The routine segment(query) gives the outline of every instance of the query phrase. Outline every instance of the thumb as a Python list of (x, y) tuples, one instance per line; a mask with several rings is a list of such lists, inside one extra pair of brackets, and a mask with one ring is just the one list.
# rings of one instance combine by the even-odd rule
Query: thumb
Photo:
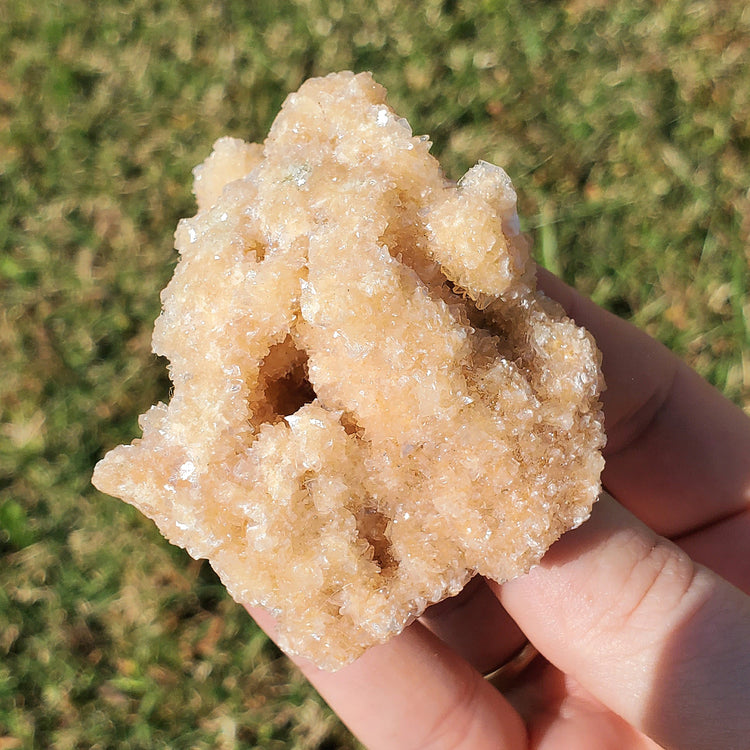
[(561, 670), (571, 675), (611, 710), (666, 747), (711, 749), (749, 747), (750, 715), (747, 702), (750, 689), (750, 598), (709, 570), (695, 563), (674, 544), (657, 535), (606, 495), (597, 504), (590, 520), (555, 544), (539, 566), (523, 577), (501, 586), (493, 584), (501, 602), (542, 654)]

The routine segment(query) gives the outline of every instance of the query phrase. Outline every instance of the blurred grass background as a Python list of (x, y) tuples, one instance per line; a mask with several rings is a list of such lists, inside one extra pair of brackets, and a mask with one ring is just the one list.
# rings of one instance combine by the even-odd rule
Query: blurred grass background
[(750, 6), (714, 1), (613, 2), (549, 1), (266, 0), (213, 2), (159, 0), (0, 2), (0, 390), (0, 748), (355, 748), (356, 743), (315, 694), (224, 592), (209, 567), (172, 548), (132, 509), (91, 489), (91, 468), (104, 451), (137, 435), (137, 415), (169, 392), (164, 363), (150, 354), (150, 334), (163, 288), (176, 262), (170, 239), (178, 218), (194, 213), (190, 172), (224, 133), (261, 141), (284, 97), (307, 77), (340, 69), (372, 70), (417, 133), (429, 133), (449, 175), (457, 178), (480, 157), (503, 165), (516, 182), (526, 229), (534, 235), (538, 259), (607, 307), (653, 333), (746, 410), (750, 404), (750, 300), (748, 292), (750, 209)]

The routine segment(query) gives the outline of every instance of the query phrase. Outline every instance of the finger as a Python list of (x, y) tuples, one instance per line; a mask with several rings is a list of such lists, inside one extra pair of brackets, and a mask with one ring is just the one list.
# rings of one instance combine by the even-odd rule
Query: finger
[(633, 727), (621, 717), (609, 710), (571, 677), (561, 672), (542, 660), (537, 660), (517, 683), (504, 694), (525, 720), (529, 728), (530, 746), (536, 750), (560, 750), (564, 748), (579, 750), (660, 750), (659, 746)]
[(502, 606), (484, 578), (476, 575), (459, 594), (429, 607), (420, 620), (431, 631), (482, 674), (491, 672), (506, 662), (525, 644), (526, 638)]
[[(480, 674), (419, 622), (415, 622), (402, 633), (385, 644), (372, 648), (352, 664), (334, 673), (318, 670), (307, 660), (295, 658), (295, 662), (333, 709), (357, 737), (370, 749), (437, 750), (442, 747), (469, 750), (499, 749), (518, 750), (526, 747), (526, 730), (519, 716), (506, 700), (482, 678)], [(263, 610), (253, 608), (248, 611), (273, 639), (274, 620)]]
[[(420, 619), (427, 627), (483, 675), (509, 660), (526, 643), (526, 637), (498, 600), (484, 578), (476, 575), (460, 594), (431, 606)], [(692, 559), (707, 566), (746, 593), (750, 595), (750, 555), (746, 554), (750, 532), (750, 510), (675, 540)], [(518, 709), (518, 702), (510, 701)]]
[(606, 706), (664, 746), (686, 748), (741, 747), (750, 734), (750, 715), (746, 706), (750, 685), (750, 599), (718, 576), (696, 564), (675, 545), (652, 532), (610, 498), (605, 497), (596, 505), (590, 521), (562, 538), (530, 574), (495, 589), (505, 607), (547, 659), (578, 682)]
[(539, 269), (540, 288), (563, 305), (569, 315), (593, 334), (603, 354), (603, 367), (607, 388), (603, 395), (608, 443), (605, 453), (607, 462), (603, 477), (605, 485), (614, 496), (659, 533), (671, 536), (687, 533), (707, 524), (735, 514), (750, 505), (750, 421), (744, 413), (709, 385), (664, 347), (630, 324), (603, 310), (543, 269)]
[(750, 595), (750, 556), (747, 549), (750, 544), (750, 509), (720, 522), (675, 540), (694, 560), (708, 566), (715, 572), (746, 593)]

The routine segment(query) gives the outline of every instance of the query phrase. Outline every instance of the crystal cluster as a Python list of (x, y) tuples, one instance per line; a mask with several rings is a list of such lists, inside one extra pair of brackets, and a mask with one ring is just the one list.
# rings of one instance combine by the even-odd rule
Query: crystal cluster
[(130, 503), (152, 518), (165, 536), (197, 558), (208, 558), (236, 601), (266, 607), (277, 619), (283, 648), (334, 670), (397, 633), (432, 603), (457, 593), (475, 573), (502, 581), (526, 572), (564, 531), (583, 522), (598, 495), (604, 437), (600, 404), (600, 357), (591, 337), (537, 290), (526, 241), (519, 231), (514, 188), (503, 169), (481, 161), (456, 184), (445, 179), (425, 137), (413, 137), (408, 123), (386, 105), (384, 89), (367, 74), (343, 73), (309, 81), (288, 97), (263, 146), (224, 137), (194, 174), (199, 213), (179, 223), (175, 243), (182, 257), (162, 297), (163, 311), (154, 328), (154, 350), (169, 359), (174, 391), (169, 405), (158, 404), (140, 418), (144, 437), (110, 452), (95, 469), (95, 486)]

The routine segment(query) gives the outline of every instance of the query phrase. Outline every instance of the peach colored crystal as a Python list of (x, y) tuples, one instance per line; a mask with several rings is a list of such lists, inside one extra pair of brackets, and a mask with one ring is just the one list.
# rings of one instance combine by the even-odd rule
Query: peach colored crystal
[(178, 225), (175, 243), (182, 257), (162, 297), (163, 311), (154, 328), (154, 351), (169, 358), (174, 390), (170, 405), (158, 404), (140, 418), (144, 437), (110, 452), (95, 469), (95, 486), (136, 506), (155, 521), (164, 535), (197, 558), (208, 558), (236, 601), (267, 608), (277, 618), (282, 647), (334, 670), (397, 633), (430, 604), (457, 593), (474, 573), (502, 581), (526, 572), (564, 531), (585, 521), (599, 492), (603, 442), (599, 357), (592, 338), (535, 288), (534, 273), (518, 223), (515, 192), (503, 169), (480, 161), (457, 185), (446, 180), (428, 147), (385, 103), (385, 91), (367, 74), (342, 73), (308, 81), (286, 101), (263, 147), (225, 137), (194, 175), (199, 213)]

